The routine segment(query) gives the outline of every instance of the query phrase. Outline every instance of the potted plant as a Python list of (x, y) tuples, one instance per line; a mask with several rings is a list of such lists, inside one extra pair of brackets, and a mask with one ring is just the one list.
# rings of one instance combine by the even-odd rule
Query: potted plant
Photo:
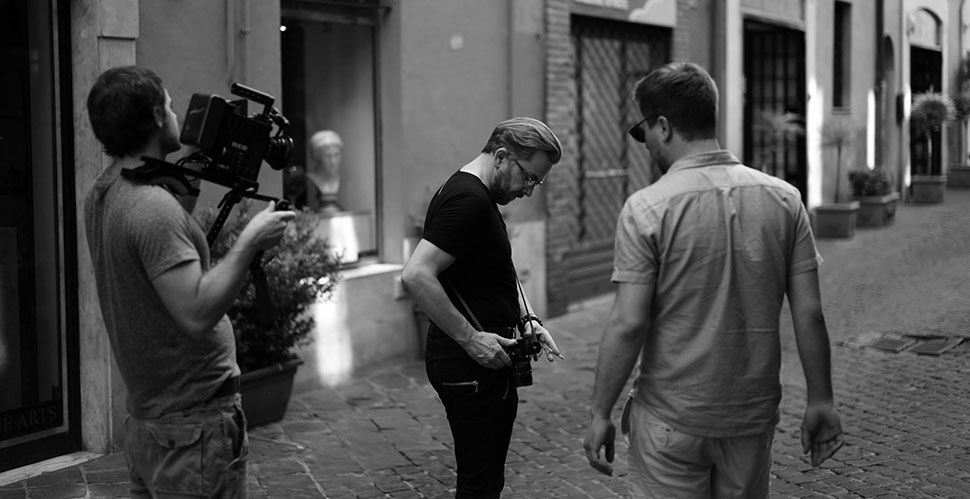
[(815, 234), (820, 237), (829, 237), (846, 238), (854, 235), (860, 203), (856, 201), (842, 202), (842, 161), (843, 151), (853, 142), (856, 131), (856, 127), (849, 116), (837, 116), (825, 121), (821, 129), (822, 147), (834, 148), (836, 153), (834, 203), (818, 205), (815, 210)]
[[(270, 318), (260, 308), (252, 275), (249, 282), (240, 293), (228, 312), (236, 338), (237, 361), (242, 371), (241, 382), (244, 409), (251, 427), (282, 419), (287, 406), (296, 369), (304, 362), (294, 353), (297, 348), (308, 345), (312, 341), (315, 322), (308, 309), (319, 300), (329, 299), (339, 279), (339, 256), (334, 255), (327, 240), (316, 235), (317, 215), (304, 209), (290, 223), (281, 242), (263, 255), (267, 289), (275, 312)], [(209, 251), (213, 266), (224, 257), (251, 218), (249, 200), (243, 200), (227, 219)], [(203, 227), (209, 227), (217, 214), (215, 207), (199, 211), (197, 218)]]
[[(961, 151), (958, 157), (968, 153), (966, 140), (967, 136), (967, 121), (970, 116), (970, 53), (962, 58), (958, 74), (958, 91), (951, 96), (954, 106), (955, 114), (954, 118), (960, 125), (956, 133), (961, 137)], [(970, 167), (965, 162), (952, 164), (948, 170), (947, 181), (949, 187), (962, 188), (970, 188)]]
[(894, 191), (892, 180), (883, 168), (879, 167), (873, 168), (864, 167), (848, 173), (849, 181), (853, 199), (860, 203), (857, 219), (857, 226), (870, 227), (881, 227), (893, 222), (900, 193)]
[(913, 134), (924, 139), (924, 145), (926, 149), (924, 168), (917, 169), (918, 174), (912, 176), (912, 200), (917, 203), (939, 203), (943, 201), (944, 186), (946, 182), (946, 175), (931, 173), (934, 152), (932, 137), (933, 133), (939, 131), (944, 123), (954, 119), (956, 111), (953, 102), (948, 96), (938, 92), (931, 91), (918, 94), (914, 97), (910, 118), (911, 129)]
[(755, 123), (755, 135), (761, 139), (761, 151), (756, 159), (758, 169), (763, 172), (774, 175), (774, 166), (778, 161), (778, 156), (785, 154), (791, 140), (804, 135), (803, 117), (795, 113), (772, 111), (768, 110), (760, 113)]
[[(966, 152), (965, 138), (967, 121), (970, 116), (970, 84), (965, 84), (965, 86), (957, 93), (952, 96), (955, 112), (954, 119), (961, 124), (959, 132), (964, 138), (964, 152)], [(970, 188), (970, 167), (965, 163), (957, 163), (951, 165), (948, 171), (947, 180), (948, 187), (963, 188)]]

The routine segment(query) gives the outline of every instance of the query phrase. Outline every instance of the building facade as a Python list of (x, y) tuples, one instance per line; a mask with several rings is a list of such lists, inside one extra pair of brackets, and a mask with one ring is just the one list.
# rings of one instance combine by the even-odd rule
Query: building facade
[[(6, 209), (0, 231), (2, 298), (0, 305), (0, 472), (81, 451), (104, 453), (119, 447), (126, 392), (112, 359), (98, 305), (81, 212), (84, 196), (109, 161), (93, 136), (83, 104), (97, 75), (111, 67), (134, 63), (152, 68), (164, 79), (176, 112), (182, 117), (194, 92), (231, 98), (230, 83), (241, 83), (275, 97), (296, 145), (293, 164), (309, 170), (319, 160), (310, 150), (314, 133), (330, 129), (341, 136), (339, 211), (320, 214), (320, 232), (337, 245), (345, 263), (338, 293), (313, 309), (318, 322), (314, 343), (298, 353), (306, 363), (298, 373), (296, 390), (347, 380), (357, 368), (401, 356), (417, 356), (420, 348), (411, 302), (399, 283), (400, 270), (416, 240), (414, 223), (433, 188), (479, 153), (495, 124), (513, 115), (543, 116), (544, 35), (542, 2), (523, 0), (496, 2), (413, 0), (406, 2), (367, 0), (322, 1), (310, 0), (191, 2), (132, 0), (5, 0), (0, 6), (5, 31), (1, 53), (12, 70), (3, 76), (4, 99), (0, 115), (0, 197)], [(544, 200), (538, 195), (506, 210), (522, 281), (540, 314), (544, 310), (544, 228)], [(295, 197), (289, 171), (276, 171), (264, 165), (259, 175), (259, 192), (276, 197)], [(205, 182), (198, 206), (218, 203), (226, 189)], [(317, 209), (314, 197), (297, 201)]]
[[(544, 118), (563, 140), (565, 156), (536, 194), (505, 207), (520, 279), (539, 315), (556, 315), (589, 298), (609, 291), (615, 218), (626, 196), (659, 176), (645, 150), (625, 135), (639, 114), (629, 97), (634, 83), (653, 68), (673, 60), (694, 60), (711, 71), (721, 88), (720, 142), (751, 164), (799, 186), (810, 208), (832, 200), (835, 187), (834, 152), (822, 146), (819, 127), (834, 116), (848, 117), (859, 129), (844, 164), (857, 168), (879, 165), (893, 171), (904, 196), (913, 167), (907, 117), (912, 94), (931, 88), (949, 92), (958, 87), (957, 68), (967, 46), (962, 27), (970, 17), (960, 0), (501, 0), (304, 0), (175, 2), (171, 0), (5, 0), (0, 3), (0, 52), (5, 70), (0, 83), (0, 309), (0, 484), (6, 471), (83, 451), (103, 454), (119, 447), (126, 395), (103, 330), (80, 207), (93, 182), (109, 162), (92, 134), (84, 106), (88, 90), (102, 70), (129, 63), (150, 67), (161, 75), (181, 116), (194, 92), (231, 97), (230, 84), (239, 82), (275, 97), (295, 144), (294, 166), (309, 171), (323, 161), (312, 149), (317, 131), (336, 131), (342, 141), (335, 209), (320, 213), (320, 229), (344, 255), (343, 278), (334, 299), (317, 305), (315, 343), (299, 352), (306, 363), (297, 374), (297, 390), (344, 382), (360, 367), (417, 354), (421, 348), (411, 301), (399, 283), (400, 270), (419, 236), (417, 227), (430, 195), (445, 178), (477, 155), (495, 123), (514, 115)], [(264, 165), (259, 175), (260, 193), (289, 198), (309, 209), (322, 208), (312, 185), (294, 183), (296, 170), (276, 171)], [(782, 152), (769, 148), (758, 120), (765, 112), (801, 115), (807, 133), (786, 142)], [(942, 153), (938, 171), (966, 152), (966, 131), (952, 126), (933, 138)], [(199, 205), (216, 204), (226, 190), (206, 183)]]
[[(546, 251), (548, 311), (553, 316), (611, 289), (613, 224), (625, 197), (658, 176), (643, 148), (624, 135), (638, 114), (629, 100), (633, 83), (651, 67), (674, 60), (692, 60), (707, 68), (720, 86), (719, 141), (748, 165), (782, 178), (799, 188), (809, 209), (849, 198), (848, 171), (879, 166), (888, 170), (904, 200), (908, 197), (913, 172), (945, 174), (951, 159), (966, 155), (966, 126), (957, 122), (933, 134), (933, 165), (924, 164), (927, 148), (920, 137), (910, 137), (908, 117), (913, 95), (930, 90), (951, 94), (958, 89), (959, 64), (968, 46), (964, 33), (968, 9), (958, 0), (629, 0), (551, 0), (546, 2), (547, 63), (546, 94), (548, 120), (565, 140), (568, 152), (562, 166), (554, 170), (547, 193), (549, 210)], [(849, 123), (851, 139), (841, 154), (823, 140), (822, 126), (837, 120)], [(772, 121), (790, 112), (805, 133), (778, 137)]]

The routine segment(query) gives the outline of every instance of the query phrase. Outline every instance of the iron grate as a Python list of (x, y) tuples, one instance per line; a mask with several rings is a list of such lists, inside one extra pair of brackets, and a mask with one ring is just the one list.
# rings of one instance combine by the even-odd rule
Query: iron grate
[(966, 338), (949, 336), (935, 335), (903, 334), (905, 335), (885, 334), (864, 346), (892, 353), (910, 352), (921, 355), (929, 355), (938, 356), (949, 351), (963, 343)]

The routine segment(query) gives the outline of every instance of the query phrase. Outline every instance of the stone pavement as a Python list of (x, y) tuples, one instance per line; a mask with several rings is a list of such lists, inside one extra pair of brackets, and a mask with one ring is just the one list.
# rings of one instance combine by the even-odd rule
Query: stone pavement
[[(859, 229), (853, 239), (818, 241), (825, 262), (820, 272), (825, 310), (833, 345), (833, 373), (836, 395), (846, 433), (846, 447), (820, 468), (812, 468), (801, 454), (798, 433), (804, 402), (804, 383), (786, 310), (782, 315), (784, 397), (774, 447), (772, 498), (885, 498), (970, 497), (970, 400), (966, 389), (970, 374), (970, 341), (937, 357), (887, 352), (866, 346), (878, 337), (912, 334), (970, 337), (970, 191), (948, 191), (942, 206), (901, 205), (894, 226), (877, 229)], [(345, 385), (295, 396), (284, 421), (251, 431), (251, 497), (312, 498), (452, 498), (455, 477), (450, 435), (443, 411), (427, 381), (421, 361), (404, 361), (365, 372)], [(565, 361), (535, 363), (535, 386), (520, 390), (521, 404), (508, 460), (506, 498), (608, 498), (625, 496), (625, 443), (618, 443), (614, 477), (601, 476), (588, 467), (581, 447), (599, 340), (612, 300), (606, 296), (546, 323), (567, 357)], [(117, 454), (0, 488), (0, 498), (125, 497), (124, 459)]]

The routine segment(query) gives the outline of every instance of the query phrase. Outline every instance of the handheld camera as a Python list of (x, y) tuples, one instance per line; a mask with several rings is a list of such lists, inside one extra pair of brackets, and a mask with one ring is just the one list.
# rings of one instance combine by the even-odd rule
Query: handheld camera
[(529, 330), (526, 323), (521, 323), (516, 326), (521, 336), (514, 345), (505, 348), (506, 351), (513, 363), (513, 380), (516, 387), (530, 386), (533, 384), (532, 367), (532, 359), (541, 352), (542, 347), (536, 335)]
[[(184, 144), (198, 147), (199, 151), (191, 156), (199, 156), (203, 165), (202, 178), (229, 187), (255, 190), (258, 185), (258, 174), (263, 160), (275, 170), (280, 170), (288, 166), (294, 146), (293, 139), (284, 133), (289, 121), (272, 106), (275, 99), (268, 94), (234, 82), (230, 90), (232, 94), (244, 98), (231, 101), (217, 95), (196, 93), (191, 97), (179, 140)], [(262, 112), (248, 116), (248, 99), (263, 106)], [(273, 135), (274, 124), (277, 131)]]

